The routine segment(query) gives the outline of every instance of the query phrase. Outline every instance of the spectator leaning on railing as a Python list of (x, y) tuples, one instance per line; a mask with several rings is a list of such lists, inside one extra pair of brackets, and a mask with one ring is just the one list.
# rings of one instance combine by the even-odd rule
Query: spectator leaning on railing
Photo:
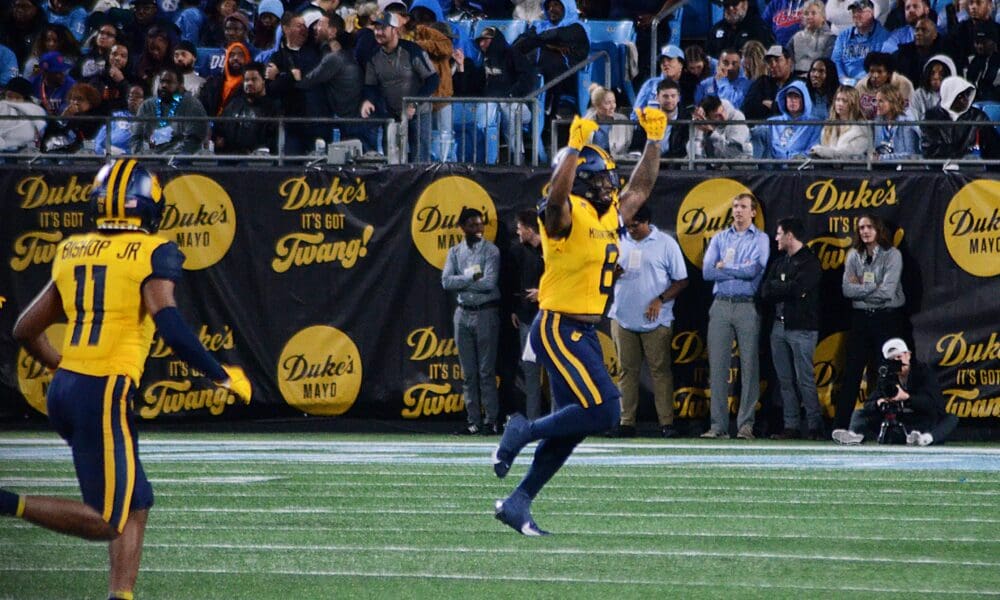
[(768, 119), (771, 124), (755, 126), (754, 131), (754, 156), (760, 158), (787, 159), (806, 156), (811, 148), (820, 141), (821, 127), (817, 125), (802, 125), (794, 122), (801, 120), (809, 120), (813, 118), (811, 101), (804, 82), (794, 81), (778, 92), (776, 102), (782, 114)]
[(0, 116), (23, 116), (23, 119), (0, 120), (0, 151), (7, 152), (17, 151), (26, 148), (35, 148), (46, 128), (46, 121), (42, 119), (33, 120), (27, 117), (42, 117), (46, 114), (46, 110), (33, 101), (31, 84), (24, 78), (16, 77), (8, 82), (3, 99), (0, 103)]
[[(689, 146), (689, 155), (695, 158), (750, 158), (753, 153), (749, 129), (743, 122), (746, 117), (730, 103), (715, 96), (706, 96), (693, 111), (692, 119), (698, 121)], [(736, 121), (726, 123), (722, 121)]]
[(181, 75), (174, 66), (164, 67), (159, 76), (159, 86), (156, 96), (145, 100), (138, 110), (137, 118), (151, 118), (151, 120), (138, 120), (134, 123), (130, 151), (133, 155), (148, 152), (155, 154), (195, 154), (201, 148), (202, 142), (206, 137), (208, 125), (207, 121), (178, 121), (173, 117), (205, 117), (206, 113), (199, 101), (183, 90), (181, 82)]

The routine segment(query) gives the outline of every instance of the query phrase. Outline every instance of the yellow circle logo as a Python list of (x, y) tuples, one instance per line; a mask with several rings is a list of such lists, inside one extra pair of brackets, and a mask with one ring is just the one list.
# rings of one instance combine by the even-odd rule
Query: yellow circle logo
[(838, 332), (826, 337), (819, 342), (815, 350), (813, 360), (815, 377), (820, 406), (824, 416), (833, 417), (835, 412), (836, 392), (840, 387), (843, 367), (845, 363), (846, 343), (846, 332)]
[(362, 380), (362, 363), (359, 351), (354, 342), (344, 332), (329, 326), (312, 326), (298, 332), (286, 344), (281, 353), (277, 369), (277, 376), (281, 393), (288, 404), (311, 415), (332, 416), (343, 414), (353, 405), (357, 398)]
[(438, 269), (443, 269), (446, 259), (448, 249), (460, 242), (464, 237), (458, 223), (458, 217), (464, 208), (475, 208), (484, 214), (484, 239), (492, 241), (496, 239), (497, 225), (497, 212), (491, 197), (480, 185), (468, 178), (456, 176), (450, 176), (435, 181), (425, 189), (418, 199), (411, 220), (411, 233), (414, 243), (425, 260)]
[[(47, 415), (46, 393), (55, 372), (47, 370), (45, 366), (36, 360), (22, 348), (18, 351), (17, 369), (19, 388), (30, 406), (41, 413)], [(62, 347), (67, 324), (57, 323), (46, 329), (45, 334), (51, 344), (58, 349)]]
[(946, 211), (943, 227), (944, 238), (949, 253), (956, 264), (969, 274), (980, 277), (992, 277), (1000, 274), (1000, 182), (989, 180), (978, 180), (965, 185), (952, 199)]
[(615, 345), (611, 337), (601, 331), (597, 331), (598, 337), (602, 351), (605, 366), (612, 379), (616, 382), (621, 374), (621, 369)]
[(214, 265), (226, 255), (235, 236), (236, 220), (234, 208), (228, 193), (215, 181), (202, 175), (184, 175), (173, 179), (164, 187), (164, 194), (166, 203), (159, 231), (161, 237), (176, 242), (185, 255), (184, 269), (189, 270), (200, 270)]
[[(701, 182), (687, 194), (679, 210), (676, 229), (678, 240), (684, 254), (691, 263), (700, 268), (705, 251), (712, 236), (732, 224), (732, 198), (741, 193), (751, 193), (751, 190), (738, 181), (725, 178), (718, 178)], [(753, 223), (763, 231), (764, 221), (762, 211), (758, 210)]]

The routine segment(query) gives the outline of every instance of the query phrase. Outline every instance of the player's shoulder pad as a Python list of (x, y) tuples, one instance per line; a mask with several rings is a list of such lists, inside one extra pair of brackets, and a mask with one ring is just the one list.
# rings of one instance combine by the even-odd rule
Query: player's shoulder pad
[(181, 279), (183, 275), (183, 264), (185, 259), (184, 255), (175, 242), (167, 241), (159, 245), (153, 252), (151, 256), (151, 261), (152, 271), (149, 278), (154, 278), (167, 279), (175, 282)]

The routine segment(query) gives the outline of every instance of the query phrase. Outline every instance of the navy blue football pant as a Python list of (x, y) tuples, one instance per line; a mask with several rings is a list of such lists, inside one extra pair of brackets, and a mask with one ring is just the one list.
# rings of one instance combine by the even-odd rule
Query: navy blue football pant
[(620, 393), (606, 369), (600, 344), (595, 326), (549, 311), (540, 311), (532, 325), (529, 340), (538, 361), (547, 371), (552, 388), (553, 412), (531, 423), (532, 440), (539, 440), (531, 467), (518, 487), (533, 498), (564, 463), (578, 444), (589, 435), (606, 431), (618, 423), (620, 415)]
[(84, 503), (92, 507), (119, 532), (123, 530), (130, 511), (146, 509), (153, 505), (153, 493), (138, 456), (137, 447), (138, 439), (131, 411), (136, 386), (128, 376), (88, 376), (59, 368), (54, 376), (47, 393), (47, 407), (50, 423), (71, 448), (74, 464)]

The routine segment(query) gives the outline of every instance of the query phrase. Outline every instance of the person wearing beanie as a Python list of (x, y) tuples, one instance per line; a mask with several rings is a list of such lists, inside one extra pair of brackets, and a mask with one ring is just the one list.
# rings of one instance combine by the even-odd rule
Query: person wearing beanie
[[(175, 49), (173, 55), (174, 64), (176, 65), (183, 75), (183, 83), (184, 89), (193, 95), (197, 96), (206, 79), (195, 71), (195, 65), (197, 61), (197, 48), (191, 42), (183, 41)], [(154, 88), (159, 87), (154, 83)]]
[(285, 11), (280, 0), (262, 0), (258, 6), (257, 16), (254, 22), (251, 43), (261, 51), (269, 50), (276, 48), (278, 40), (278, 26)]

